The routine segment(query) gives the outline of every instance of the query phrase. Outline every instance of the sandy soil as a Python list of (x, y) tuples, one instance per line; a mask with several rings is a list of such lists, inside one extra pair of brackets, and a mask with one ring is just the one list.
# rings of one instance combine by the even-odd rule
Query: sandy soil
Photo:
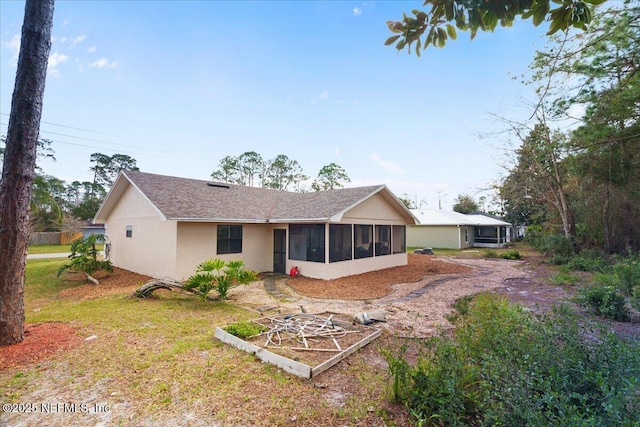
[[(283, 297), (276, 299), (267, 293), (261, 282), (234, 288), (230, 293), (230, 299), (240, 305), (261, 310), (271, 307), (275, 311), (286, 313), (305, 311), (311, 313), (337, 313), (350, 316), (376, 309), (384, 309), (387, 315), (387, 322), (381, 326), (394, 335), (405, 337), (422, 337), (433, 336), (439, 329), (452, 327), (445, 317), (454, 312), (452, 305), (459, 297), (502, 287), (506, 279), (525, 279), (529, 273), (523, 261), (439, 258), (423, 255), (409, 254), (410, 262), (405, 271), (398, 275), (396, 268), (374, 272), (337, 280), (321, 281), (305, 278), (288, 278), (284, 276), (276, 279), (276, 288)], [(318, 295), (342, 295), (340, 299), (314, 297)], [(371, 296), (367, 297), (369, 289)]]

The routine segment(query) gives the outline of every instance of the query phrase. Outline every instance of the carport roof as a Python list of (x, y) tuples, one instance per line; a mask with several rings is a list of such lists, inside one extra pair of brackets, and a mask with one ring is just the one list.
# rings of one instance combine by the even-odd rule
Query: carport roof
[(418, 219), (418, 225), (453, 225), (476, 226), (509, 226), (509, 223), (496, 218), (480, 214), (463, 214), (458, 212), (439, 209), (411, 209), (411, 213)]

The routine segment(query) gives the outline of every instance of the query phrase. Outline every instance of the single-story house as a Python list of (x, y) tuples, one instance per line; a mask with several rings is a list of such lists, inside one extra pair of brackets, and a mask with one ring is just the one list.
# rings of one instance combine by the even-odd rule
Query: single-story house
[(122, 171), (93, 219), (105, 224), (110, 244), (110, 259), (115, 266), (157, 278), (168, 277), (181, 281), (193, 274), (197, 265), (206, 259), (242, 260), (247, 268), (255, 271), (288, 273), (295, 265), (302, 275), (315, 278), (330, 279), (407, 264), (406, 226), (417, 223), (415, 218), (385, 185), (340, 189), (307, 193), (297, 193), (129, 171)]
[(412, 209), (411, 213), (418, 219), (418, 224), (407, 226), (407, 246), (412, 247), (430, 247), (460, 249), (471, 247), (480, 247), (497, 248), (505, 246), (511, 239), (510, 233), (511, 224), (492, 216), (480, 213), (466, 214), (438, 209)]

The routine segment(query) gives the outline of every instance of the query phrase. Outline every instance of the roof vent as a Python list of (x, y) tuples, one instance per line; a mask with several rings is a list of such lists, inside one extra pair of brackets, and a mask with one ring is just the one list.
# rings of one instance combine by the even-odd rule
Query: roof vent
[(230, 189), (229, 185), (221, 184), (212, 182), (208, 182), (207, 185), (211, 187), (222, 188)]

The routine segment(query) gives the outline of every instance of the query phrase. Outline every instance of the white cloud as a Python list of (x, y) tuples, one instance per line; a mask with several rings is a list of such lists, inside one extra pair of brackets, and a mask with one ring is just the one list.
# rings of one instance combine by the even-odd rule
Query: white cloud
[(399, 165), (393, 162), (386, 160), (382, 159), (380, 155), (376, 153), (372, 153), (370, 156), (371, 160), (378, 165), (383, 169), (390, 172), (399, 173), (404, 173), (404, 169)]
[(100, 58), (100, 59), (96, 61), (89, 64), (89, 67), (104, 68), (115, 68), (116, 66), (116, 61), (110, 62), (105, 58)]
[(323, 91), (316, 99), (310, 101), (311, 105), (315, 105), (317, 102), (322, 101), (329, 99), (329, 95), (327, 91)]
[(16, 55), (19, 51), (20, 46), (21, 42), (21, 38), (19, 33), (16, 33), (12, 38), (11, 40), (7, 41), (2, 41), (2, 45), (10, 50)]
[(86, 39), (86, 35), (80, 35), (82, 36), (78, 36), (72, 39), (72, 45), (74, 46), (82, 42)]
[(370, 5), (366, 2), (364, 2), (359, 5), (361, 6), (355, 6), (352, 10), (353, 15), (355, 16), (359, 16), (363, 14), (366, 8), (367, 9)]
[(93, 53), (97, 51), (97, 47), (93, 46), (87, 49), (87, 53)]
[(339, 156), (340, 155), (340, 151), (341, 151), (339, 146), (335, 148), (334, 153), (335, 156)]
[(49, 56), (48, 61), (48, 67), (47, 72), (51, 75), (56, 77), (60, 75), (59, 71), (57, 67), (65, 62), (69, 59), (69, 56), (67, 55), (55, 52)]

